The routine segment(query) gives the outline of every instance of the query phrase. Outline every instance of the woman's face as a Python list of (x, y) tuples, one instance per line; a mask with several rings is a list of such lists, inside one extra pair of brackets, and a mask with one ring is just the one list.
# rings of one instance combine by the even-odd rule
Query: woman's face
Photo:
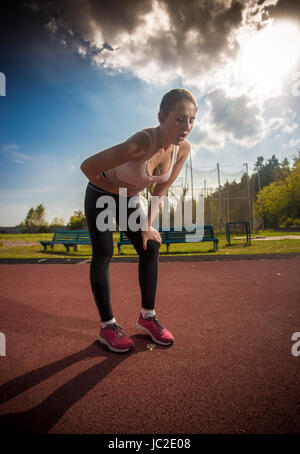
[(176, 145), (180, 145), (185, 139), (191, 131), (193, 127), (195, 118), (197, 112), (197, 108), (192, 102), (188, 101), (181, 101), (177, 103), (175, 108), (171, 110), (166, 118), (160, 113), (159, 115), (160, 127), (164, 134), (167, 139), (172, 143)]

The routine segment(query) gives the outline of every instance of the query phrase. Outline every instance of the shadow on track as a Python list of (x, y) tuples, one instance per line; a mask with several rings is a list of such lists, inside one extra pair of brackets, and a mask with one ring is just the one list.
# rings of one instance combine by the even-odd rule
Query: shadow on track
[[(29, 433), (43, 434), (48, 432), (72, 406), (97, 385), (118, 366), (124, 361), (128, 360), (131, 355), (146, 352), (146, 344), (152, 341), (147, 335), (138, 334), (131, 337), (135, 344), (135, 348), (130, 352), (119, 354), (111, 352), (97, 340), (83, 349), (56, 361), (19, 376), (0, 386), (0, 405), (16, 397), (65, 369), (88, 358), (99, 357), (100, 362), (84, 371), (66, 382), (52, 393), (38, 405), (25, 411), (0, 415), (0, 421), (1, 433)], [(56, 335), (60, 337), (62, 333), (57, 323), (61, 317), (44, 313), (16, 302), (9, 301), (10, 307), (14, 304), (19, 316), (18, 320), (21, 326), (23, 321), (21, 332), (34, 327), (36, 319), (41, 319), (42, 323), (49, 327), (49, 323), (56, 326)], [(95, 326), (94, 322), (71, 318), (67, 318), (67, 326), (80, 328), (84, 325), (91, 327)], [(60, 320), (59, 325), (65, 325), (66, 320)], [(158, 349), (166, 349), (166, 347), (156, 345)], [(63, 337), (67, 337), (67, 330), (64, 330)]]

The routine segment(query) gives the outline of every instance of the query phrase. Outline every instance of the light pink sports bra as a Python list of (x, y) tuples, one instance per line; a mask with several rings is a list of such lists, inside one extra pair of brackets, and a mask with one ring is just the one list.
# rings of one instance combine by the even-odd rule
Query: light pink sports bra
[(155, 182), (159, 184), (165, 182), (169, 179), (178, 156), (179, 145), (174, 145), (173, 147), (171, 165), (169, 170), (165, 175), (154, 176), (149, 173), (149, 160), (156, 150), (154, 149), (154, 145), (151, 134), (147, 130), (142, 130), (142, 132), (148, 135), (151, 140), (151, 144), (148, 159), (135, 161), (128, 161), (114, 168), (106, 170), (103, 172), (106, 178), (111, 182), (116, 177), (120, 181), (129, 184), (132, 189), (128, 190), (128, 196), (136, 195), (152, 183)]

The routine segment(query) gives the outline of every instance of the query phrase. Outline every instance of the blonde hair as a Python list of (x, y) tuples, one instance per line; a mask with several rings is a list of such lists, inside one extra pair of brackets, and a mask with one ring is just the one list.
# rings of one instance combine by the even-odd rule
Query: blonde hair
[(181, 101), (187, 101), (192, 102), (195, 106), (198, 111), (198, 106), (196, 101), (192, 93), (185, 89), (179, 88), (175, 88), (177, 89), (173, 89), (165, 94), (162, 99), (160, 105), (159, 110), (167, 117), (170, 111), (174, 109), (175, 108), (177, 103)]

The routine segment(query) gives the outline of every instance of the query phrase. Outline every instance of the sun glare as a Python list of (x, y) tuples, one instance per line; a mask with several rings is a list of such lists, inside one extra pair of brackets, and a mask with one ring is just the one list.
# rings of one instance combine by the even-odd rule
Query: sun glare
[(239, 60), (239, 73), (250, 90), (256, 93), (260, 93), (261, 97), (268, 97), (273, 94), (280, 94), (282, 87), (282, 80), (292, 69), (300, 55), (300, 30), (298, 26), (291, 22), (282, 22), (277, 24), (270, 23), (263, 29), (248, 37), (245, 36), (240, 39), (241, 52)]

